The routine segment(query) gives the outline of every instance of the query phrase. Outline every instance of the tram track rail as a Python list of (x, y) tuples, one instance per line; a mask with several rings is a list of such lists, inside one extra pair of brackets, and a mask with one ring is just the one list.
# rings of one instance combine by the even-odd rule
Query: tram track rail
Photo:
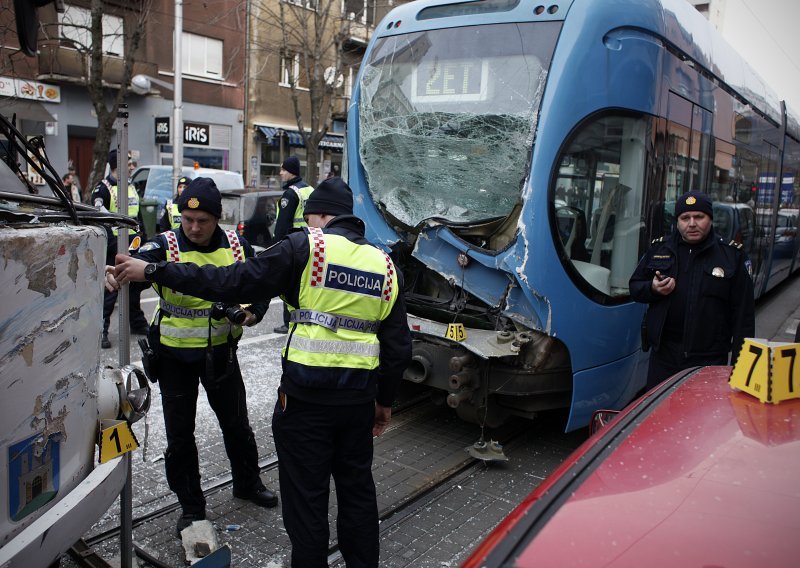
[[(80, 566), (96, 567), (108, 565), (94, 549), (107, 542), (120, 536), (121, 526), (117, 524), (109, 528), (79, 541), (69, 553)], [(429, 394), (423, 394), (404, 401), (393, 409), (393, 418), (387, 431), (403, 427), (406, 422), (414, 419), (410, 411), (429, 404)], [(180, 505), (176, 498), (170, 498), (168, 502), (144, 514), (134, 517), (131, 525), (134, 529), (179, 510)], [(228, 473), (205, 484), (203, 488), (203, 493), (207, 498), (232, 486), (232, 475)], [(260, 474), (272, 472), (278, 467), (278, 458), (273, 456), (259, 461)], [(160, 565), (156, 558), (148, 554), (134, 542), (135, 552), (145, 561), (156, 566)], [(139, 505), (140, 508), (148, 504), (144, 503)]]
[[(393, 503), (379, 512), (379, 519), (380, 525), (379, 534), (383, 535), (397, 524), (414, 517), (416, 513), (425, 508), (438, 499), (456, 488), (459, 480), (466, 479), (481, 468), (486, 466), (487, 462), (473, 457), (465, 451), (464, 459), (450, 467), (413, 492)], [(524, 438), (525, 429), (520, 425), (501, 436), (499, 441), (506, 451), (514, 448), (517, 443)], [(329, 548), (328, 557), (328, 567), (336, 567), (345, 565), (339, 549), (338, 542), (334, 542)]]

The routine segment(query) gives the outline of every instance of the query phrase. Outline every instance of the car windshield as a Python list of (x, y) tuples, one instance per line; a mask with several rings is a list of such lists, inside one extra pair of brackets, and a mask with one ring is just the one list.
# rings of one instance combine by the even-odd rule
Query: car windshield
[(162, 205), (164, 201), (171, 198), (174, 192), (172, 190), (172, 172), (171, 168), (151, 168), (148, 175), (145, 193), (145, 198), (158, 198)]
[(234, 189), (244, 189), (244, 182), (241, 174), (225, 171), (220, 171), (218, 172), (201, 172), (195, 177), (208, 177), (214, 180), (217, 187), (220, 191)]
[(468, 222), (508, 215), (518, 199), (521, 183), (526, 176), (541, 97), (560, 24), (554, 21), (435, 30), (379, 39), (361, 78), (359, 153), (373, 199), (400, 221), (413, 227), (426, 218), (438, 217), (457, 222)]

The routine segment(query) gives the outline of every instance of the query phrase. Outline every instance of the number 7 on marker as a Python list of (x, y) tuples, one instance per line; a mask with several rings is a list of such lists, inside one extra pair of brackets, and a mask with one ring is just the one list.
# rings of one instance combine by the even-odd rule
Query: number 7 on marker
[(789, 358), (790, 360), (788, 371), (788, 392), (793, 394), (794, 390), (793, 382), (794, 383), (793, 373), (795, 365), (796, 360), (796, 356), (797, 350), (793, 348), (782, 350), (781, 354), (783, 358)]
[(750, 353), (756, 354), (749, 371), (745, 385), (749, 387), (752, 376), (755, 369), (760, 358), (763, 353), (763, 348), (750, 344), (749, 349)]

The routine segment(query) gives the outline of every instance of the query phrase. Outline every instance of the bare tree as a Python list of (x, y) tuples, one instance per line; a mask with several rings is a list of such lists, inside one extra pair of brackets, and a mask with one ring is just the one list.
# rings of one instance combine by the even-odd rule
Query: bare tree
[(269, 55), (278, 55), (283, 72), (288, 79), (292, 104), (298, 129), (303, 138), (308, 154), (306, 180), (318, 179), (317, 157), (320, 142), (327, 133), (337, 92), (341, 89), (343, 68), (342, 49), (352, 21), (342, 16), (342, 3), (331, 0), (260, 0), (252, 11), (254, 24), (268, 31), (265, 35), (268, 39), (249, 47), (259, 52), (259, 59), (263, 62), (276, 60)]
[[(140, 45), (145, 32), (145, 21), (150, 11), (153, 0), (129, 0), (125, 3), (100, 0), (91, 0), (88, 19), (84, 10), (69, 5), (60, 22), (42, 26), (47, 36), (68, 44), (77, 51), (82, 70), (80, 81), (86, 88), (93, 108), (97, 117), (97, 130), (93, 152), (92, 167), (87, 188), (89, 192), (102, 178), (112, 138), (118, 107), (124, 100), (128, 92)], [(120, 64), (113, 81), (108, 79), (108, 69), (111, 62)], [(119, 176), (127, 175), (126, 157), (119, 156)], [(108, 18), (109, 14), (118, 15), (120, 18)], [(113, 59), (114, 54), (122, 59)]]

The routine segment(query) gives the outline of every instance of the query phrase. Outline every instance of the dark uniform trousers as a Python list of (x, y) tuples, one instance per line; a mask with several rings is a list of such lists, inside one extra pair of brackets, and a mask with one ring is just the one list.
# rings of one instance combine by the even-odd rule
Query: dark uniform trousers
[[(327, 567), (329, 533), (328, 506), (331, 474), (336, 488), (338, 512), (337, 533), (340, 550), (348, 568), (378, 567), (379, 543), (376, 492), (371, 472), (373, 451), (372, 430), (375, 413), (374, 401), (353, 405), (320, 405), (289, 397), (285, 411), (277, 404), (271, 421), (279, 463), (279, 477), (284, 524), (292, 544), (291, 566), (295, 568)], [(296, 479), (304, 479), (303, 485), (296, 484)]]
[[(162, 349), (159, 354), (159, 378), (167, 442), (165, 457), (166, 476), (170, 489), (176, 494), (184, 512), (188, 514), (201, 514), (205, 512), (205, 500), (201, 487), (197, 448), (194, 433), (199, 381), (203, 383), (209, 403), (219, 422), (227, 455), (230, 460), (234, 493), (251, 493), (265, 488), (259, 477), (258, 453), (254, 435), (249, 423), (246, 402), (246, 393), (238, 363), (235, 359), (228, 375), (221, 379), (210, 380), (206, 377), (204, 360), (193, 363), (178, 360)], [(227, 367), (227, 347), (215, 347), (215, 377), (222, 377)]]
[(711, 365), (728, 365), (728, 354), (721, 354), (716, 356), (700, 355), (687, 357), (683, 352), (682, 343), (675, 343), (662, 339), (661, 344), (658, 349), (651, 352), (648, 373), (647, 384), (644, 391), (648, 391), (674, 374), (691, 367)]

